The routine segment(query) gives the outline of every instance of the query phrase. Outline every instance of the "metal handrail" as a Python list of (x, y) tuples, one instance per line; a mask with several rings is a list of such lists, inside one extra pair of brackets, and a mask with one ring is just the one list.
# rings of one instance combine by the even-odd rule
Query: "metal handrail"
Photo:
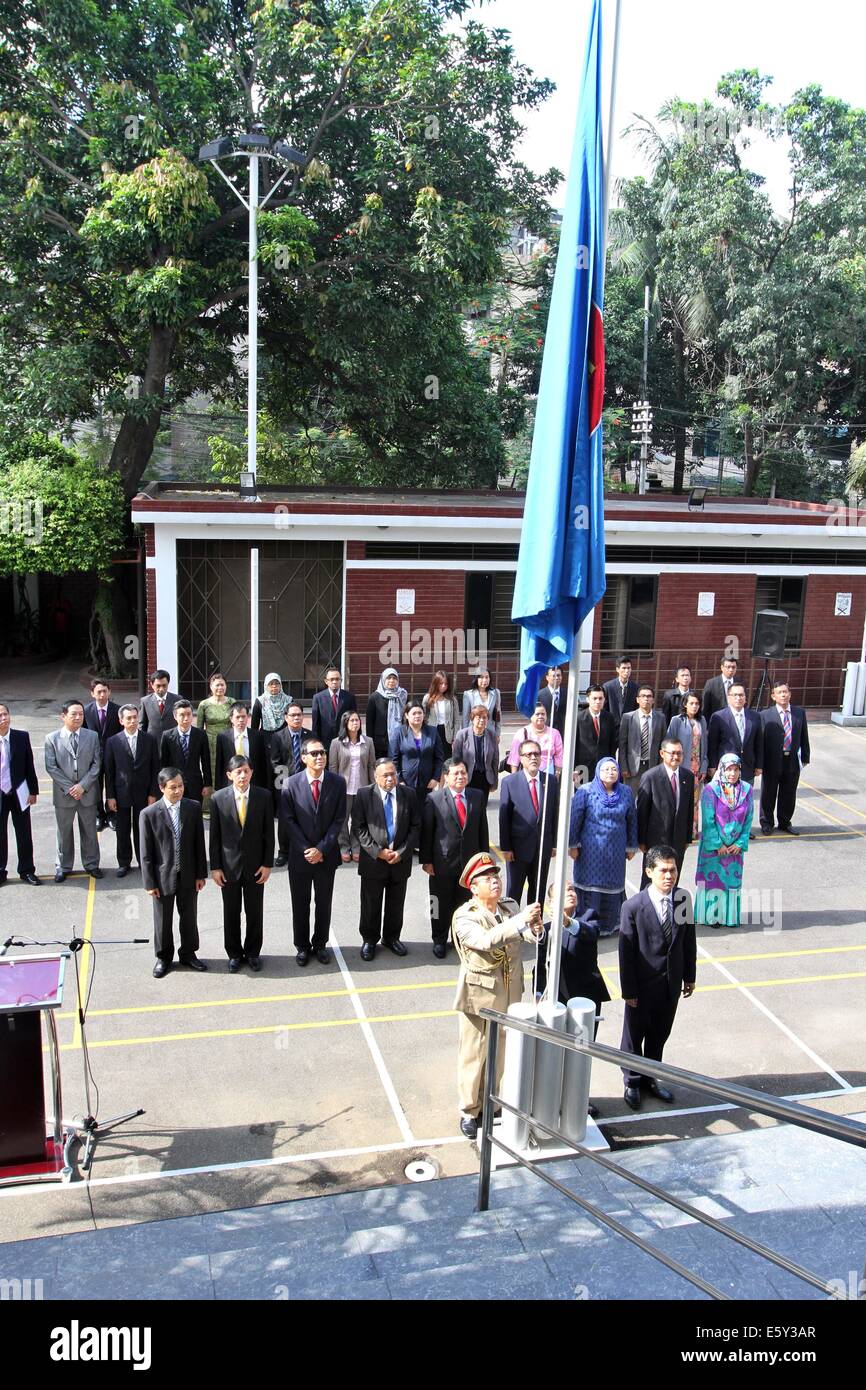
[[(575, 1152), (674, 1207), (713, 1230), (826, 1293), (828, 1281), (738, 1231), (732, 1229), (687, 1202), (568, 1137), (558, 1128), (550, 1127), (493, 1092), (500, 1027), (510, 1028), (569, 1051), (636, 1068), (656, 1079), (684, 1083), (690, 1088), (819, 1133), (866, 1148), (866, 1126), (847, 1118), (811, 1111), (796, 1102), (770, 1097), (747, 1088), (593, 1042), (583, 1041), (543, 1025), (486, 1009), (480, 1013), (489, 1023), (477, 1210), (488, 1210), (493, 1145), (587, 1211), (592, 1216), (718, 1301), (729, 1297), (634, 1233), (611, 1216), (575, 1194), (526, 1157), (518, 1154), (493, 1133), (493, 1106), (500, 1106)], [(833, 1297), (846, 1298), (844, 1294), (833, 1293)]]

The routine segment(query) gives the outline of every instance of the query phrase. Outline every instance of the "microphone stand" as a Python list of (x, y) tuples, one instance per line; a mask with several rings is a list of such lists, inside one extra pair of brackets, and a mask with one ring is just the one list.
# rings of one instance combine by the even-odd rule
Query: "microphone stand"
[(148, 938), (108, 939), (85, 939), (73, 934), (68, 942), (8, 937), (0, 948), (0, 955), (4, 955), (9, 946), (61, 946), (69, 950), (74, 961), (77, 999), (77, 1016), (81, 1032), (81, 1043), (83, 1060), (86, 1113), (80, 1125), (71, 1122), (69, 1126), (73, 1139), (77, 1138), (83, 1145), (81, 1168), (82, 1173), (89, 1173), (92, 1165), (95, 1147), (101, 1138), (118, 1127), (146, 1113), (143, 1108), (128, 1111), (100, 1122), (92, 1109), (90, 1068), (86, 1032), (86, 1006), (82, 998), (80, 973), (78, 956), (85, 945), (119, 945), (148, 944)]

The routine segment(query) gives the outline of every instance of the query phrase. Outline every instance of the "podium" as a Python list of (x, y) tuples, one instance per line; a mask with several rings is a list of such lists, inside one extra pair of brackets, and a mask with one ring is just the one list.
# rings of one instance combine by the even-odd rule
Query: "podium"
[[(71, 952), (65, 951), (56, 954), (0, 959), (0, 1187), (23, 1182), (69, 1180), (73, 1174), (67, 1150), (76, 1133), (63, 1131), (59, 1049), (54, 1012), (61, 1007), (66, 966)], [(50, 1121), (46, 1109), (45, 1070), (43, 1064), (43, 1035), (48, 1059)]]

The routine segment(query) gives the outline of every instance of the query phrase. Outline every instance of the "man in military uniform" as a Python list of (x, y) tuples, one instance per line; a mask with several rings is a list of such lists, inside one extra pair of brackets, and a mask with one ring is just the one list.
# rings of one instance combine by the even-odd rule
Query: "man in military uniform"
[[(461, 962), (454, 1007), (460, 1014), (458, 1065), (458, 1087), (461, 1115), (460, 1130), (468, 1138), (475, 1139), (483, 1103), (487, 1047), (487, 1021), (479, 1016), (482, 1008), (506, 1012), (509, 1004), (519, 1002), (523, 993), (521, 942), (543, 936), (541, 905), (534, 903), (521, 912), (515, 900), (503, 899), (499, 866), (487, 852), (476, 853), (465, 866), (458, 883), (472, 893), (472, 900), (455, 911), (451, 927), (452, 938)], [(499, 1050), (495, 1088), (498, 1092), (504, 1068), (504, 1046)]]

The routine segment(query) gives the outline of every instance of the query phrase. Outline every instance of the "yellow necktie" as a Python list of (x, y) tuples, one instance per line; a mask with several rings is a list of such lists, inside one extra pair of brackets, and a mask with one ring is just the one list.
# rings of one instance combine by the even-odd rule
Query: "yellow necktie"
[(243, 735), (239, 735), (237, 739), (236, 744), (236, 754), (242, 756), (244, 755), (244, 746)]
[(246, 815), (246, 797), (239, 798), (238, 807), (238, 813), (240, 826), (243, 828), (245, 823)]

